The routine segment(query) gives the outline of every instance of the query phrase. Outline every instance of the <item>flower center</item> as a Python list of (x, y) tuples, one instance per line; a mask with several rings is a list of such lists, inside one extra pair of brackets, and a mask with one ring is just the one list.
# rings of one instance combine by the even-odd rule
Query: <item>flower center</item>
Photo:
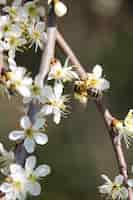
[(57, 107), (59, 107), (59, 103), (55, 100), (51, 100), (50, 103), (50, 105)]
[(32, 138), (33, 134), (33, 133), (32, 129), (27, 129), (26, 132), (26, 136)]
[(3, 30), (4, 32), (8, 32), (10, 29), (9, 25), (5, 24), (7, 25), (4, 25)]
[(10, 17), (12, 17), (12, 18), (16, 16), (17, 15), (17, 11), (15, 7), (11, 7), (13, 8), (10, 8), (9, 13)]
[(22, 185), (20, 181), (13, 181), (13, 186), (16, 190), (20, 191), (22, 187)]
[(37, 15), (35, 6), (33, 5), (29, 7), (28, 10), (29, 15), (34, 17), (35, 16)]
[(121, 185), (119, 184), (113, 184), (112, 191), (112, 192), (116, 191), (120, 191), (121, 187)]
[(33, 94), (37, 96), (38, 95), (40, 95), (40, 87), (36, 86), (38, 85), (33, 85), (32, 90)]
[(35, 40), (39, 40), (40, 38), (40, 33), (38, 31), (34, 31), (33, 34), (33, 36)]
[(55, 76), (56, 79), (61, 77), (62, 73), (62, 71), (61, 70), (57, 70)]
[(11, 36), (9, 39), (9, 43), (10, 45), (15, 47), (19, 46), (19, 42), (17, 38), (15, 36)]

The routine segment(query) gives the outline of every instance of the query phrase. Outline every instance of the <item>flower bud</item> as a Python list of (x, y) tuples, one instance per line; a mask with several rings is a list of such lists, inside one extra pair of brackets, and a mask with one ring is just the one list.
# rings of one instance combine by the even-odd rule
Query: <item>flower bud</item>
[(67, 7), (65, 6), (66, 5), (61, 2), (61, 1), (57, 1), (56, 3), (55, 1), (55, 8), (54, 6), (55, 14), (59, 17), (60, 17), (64, 16), (67, 12)]

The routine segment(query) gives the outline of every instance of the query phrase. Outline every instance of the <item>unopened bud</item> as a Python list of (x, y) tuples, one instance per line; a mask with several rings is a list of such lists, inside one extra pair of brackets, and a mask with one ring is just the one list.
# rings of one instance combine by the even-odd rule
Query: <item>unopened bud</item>
[(55, 13), (58, 17), (62, 17), (63, 16), (67, 13), (67, 7), (64, 5), (66, 4), (64, 4), (60, 1), (56, 1), (55, 4), (55, 8), (54, 6)]

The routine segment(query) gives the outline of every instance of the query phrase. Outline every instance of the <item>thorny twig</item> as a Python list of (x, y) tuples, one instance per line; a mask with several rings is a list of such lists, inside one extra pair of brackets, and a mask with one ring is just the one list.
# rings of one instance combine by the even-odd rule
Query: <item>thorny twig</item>
[[(100, 112), (103, 119), (106, 127), (108, 131), (109, 135), (111, 139), (112, 144), (115, 154), (119, 169), (120, 173), (123, 175), (125, 184), (127, 185), (128, 177), (127, 165), (123, 151), (121, 142), (118, 138), (111, 126), (112, 120), (114, 119), (111, 114), (106, 107), (105, 107), (101, 98), (100, 98), (95, 101), (98, 111)], [(62, 49), (67, 56), (68, 56), (70, 60), (73, 65), (77, 66), (75, 69), (81, 78), (82, 79), (84, 79), (86, 77), (86, 73), (84, 69), (69, 46), (61, 34), (57, 30), (57, 36), (56, 34), (58, 44)], [(129, 200), (133, 200), (133, 192), (131, 188), (128, 188), (128, 194), (129, 192), (128, 198)]]

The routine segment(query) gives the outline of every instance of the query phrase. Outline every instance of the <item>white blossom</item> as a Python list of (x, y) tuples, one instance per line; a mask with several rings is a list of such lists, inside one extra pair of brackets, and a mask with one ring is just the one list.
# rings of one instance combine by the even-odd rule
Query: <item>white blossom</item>
[(53, 114), (53, 121), (57, 124), (59, 124), (61, 119), (61, 115), (65, 115), (66, 111), (66, 107), (65, 102), (69, 101), (68, 100), (67, 96), (63, 95), (62, 96), (63, 90), (63, 85), (60, 83), (58, 83), (56, 82), (53, 89), (50, 85), (46, 85), (43, 90), (43, 94), (40, 99), (43, 106), (41, 110), (39, 115), (41, 116), (45, 116), (48, 115)]
[(99, 65), (97, 65), (93, 68), (92, 73), (88, 73), (87, 76), (87, 81), (88, 89), (91, 88), (97, 89), (97, 90), (102, 92), (103, 91), (109, 89), (110, 86), (109, 81), (108, 81), (104, 78), (102, 78), (102, 72), (103, 70), (101, 66)]
[(17, 130), (10, 132), (9, 137), (10, 140), (16, 141), (21, 140), (19, 141), (24, 140), (24, 146), (27, 152), (29, 153), (33, 153), (35, 149), (36, 144), (43, 145), (47, 143), (48, 142), (48, 138), (47, 135), (42, 132), (42, 130), (44, 127), (44, 123), (45, 123), (44, 119), (40, 119), (38, 118), (36, 119), (34, 124), (32, 124), (28, 116), (23, 116), (20, 121), (20, 126), (25, 130)]
[(26, 159), (25, 168), (26, 175), (27, 179), (27, 187), (28, 193), (29, 193), (34, 196), (36, 196), (40, 195), (41, 191), (41, 186), (39, 182), (38, 181), (42, 178), (46, 176), (50, 173), (50, 168), (49, 166), (44, 164), (42, 165), (40, 165), (36, 168), (35, 169), (36, 163), (36, 158), (35, 156), (31, 156)]
[(114, 120), (113, 125), (114, 129), (118, 131), (120, 139), (124, 139), (125, 143), (127, 147), (128, 148), (129, 148), (131, 140), (133, 139), (133, 110), (131, 109), (130, 109), (124, 120)]
[(20, 48), (26, 44), (26, 40), (23, 36), (22, 38), (22, 31), (20, 27), (18, 25), (14, 24), (13, 24), (10, 29), (10, 31), (6, 32), (5, 41), (7, 44), (10, 52), (11, 51), (15, 51), (20, 49), (18, 48)]
[(6, 71), (7, 81), (6, 83), (8, 88), (12, 90), (16, 90), (19, 94), (25, 97), (30, 97), (31, 93), (30, 94), (30, 89), (32, 82), (32, 78), (31, 78), (27, 76), (26, 75), (26, 69), (22, 67), (18, 67), (12, 66), (11, 71), (7, 72)]
[(18, 164), (11, 164), (10, 167), (10, 173), (6, 179), (5, 182), (0, 185), (0, 192), (1, 190), (4, 194), (5, 192), (5, 199), (8, 200), (25, 200), (28, 193), (29, 194), (35, 196), (36, 196), (40, 195), (41, 191), (41, 186), (39, 182), (40, 179), (46, 176), (50, 173), (50, 168), (49, 166), (44, 164), (43, 165), (39, 165), (36, 169), (36, 158), (35, 156), (31, 156), (27, 158), (25, 164), (25, 168), (23, 168)]
[(8, 200), (24, 200), (26, 198), (27, 188), (27, 184), (26, 184), (27, 182), (26, 175), (24, 170), (20, 165), (16, 164), (11, 164), (10, 167), (10, 174), (9, 176), (4, 183), (3, 182), (1, 186), (0, 184), (0, 189), (4, 194), (5, 192), (5, 199)]
[(31, 94), (30, 97), (24, 97), (23, 99), (23, 103), (26, 104), (30, 103), (31, 101), (35, 102), (38, 101), (39, 103), (43, 92), (43, 88), (44, 86), (43, 81), (39, 75), (38, 74), (35, 78), (35, 80), (31, 86), (30, 90)]
[(24, 4), (24, 8), (28, 15), (29, 16), (32, 18), (37, 18), (38, 19), (40, 13), (42, 17), (42, 14), (44, 14), (46, 13), (41, 11), (45, 9), (41, 6), (39, 6), (36, 4), (40, 1), (36, 0), (34, 0), (32, 1), (27, 2)]
[(101, 176), (104, 180), (105, 182), (106, 183), (100, 186), (99, 187), (99, 192), (104, 195), (106, 195), (109, 199), (116, 200), (124, 200), (128, 198), (128, 192), (127, 188), (123, 185), (124, 177), (121, 175), (116, 176), (113, 182), (105, 175), (104, 174)]
[(52, 79), (56, 80), (60, 80), (64, 82), (69, 81), (71, 81), (75, 79), (78, 79), (78, 76), (76, 72), (72, 70), (72, 66), (68, 66), (69, 59), (70, 58), (66, 59), (64, 66), (62, 66), (60, 61), (59, 60), (55, 60), (53, 64), (51, 64), (50, 69), (50, 71), (48, 75), (48, 80), (52, 80)]
[(44, 33), (45, 29), (45, 23), (43, 22), (37, 22), (36, 24), (34, 23), (30, 25), (28, 29), (31, 42), (31, 43), (30, 47), (31, 46), (35, 44), (35, 51), (36, 53), (39, 46), (41, 50), (42, 48), (43, 50), (44, 42), (46, 42), (47, 36), (45, 32)]

